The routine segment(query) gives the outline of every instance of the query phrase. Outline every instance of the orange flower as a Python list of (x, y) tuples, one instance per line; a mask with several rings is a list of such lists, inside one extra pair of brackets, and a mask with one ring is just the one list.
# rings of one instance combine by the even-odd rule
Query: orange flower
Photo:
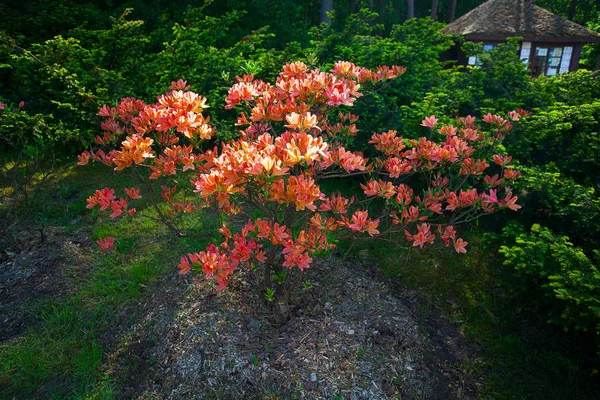
[(89, 152), (88, 151), (84, 151), (82, 154), (77, 156), (78, 157), (78, 161), (80, 161), (76, 164), (80, 166), (86, 165), (89, 161), (91, 157)]
[(371, 236), (381, 233), (376, 229), (379, 223), (379, 219), (373, 220), (368, 219), (368, 211), (356, 211), (351, 218), (351, 223), (347, 224), (348, 228), (355, 232), (367, 232)]
[(140, 194), (140, 190), (136, 188), (133, 187), (129, 189), (125, 188), (124, 190), (128, 196), (132, 199), (139, 199), (141, 198)]

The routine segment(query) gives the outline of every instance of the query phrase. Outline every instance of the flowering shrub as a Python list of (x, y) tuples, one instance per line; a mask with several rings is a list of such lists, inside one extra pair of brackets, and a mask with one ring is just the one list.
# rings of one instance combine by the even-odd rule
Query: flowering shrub
[[(116, 108), (103, 107), (98, 114), (107, 118), (103, 123), (104, 135), (95, 139), (99, 145), (118, 146), (107, 150), (87, 151), (78, 157), (82, 165), (93, 159), (114, 167), (116, 171), (133, 167), (143, 182), (171, 176), (189, 179), (201, 202), (176, 202), (177, 187), (162, 186), (162, 197), (168, 203), (167, 216), (155, 205), (161, 219), (175, 231), (180, 233), (168, 218), (170, 214), (194, 212), (197, 207), (213, 205), (228, 216), (241, 215), (247, 223), (238, 224), (231, 218), (221, 227), (222, 243), (182, 257), (179, 266), (182, 275), (196, 268), (216, 281), (218, 291), (226, 288), (234, 272), (244, 266), (261, 272), (262, 291), (266, 299), (286, 302), (317, 254), (333, 248), (331, 232), (346, 229), (349, 241), (367, 235), (392, 240), (402, 237), (421, 248), (438, 240), (462, 254), (469, 244), (458, 236), (453, 226), (505, 208), (516, 210), (520, 208), (510, 186), (520, 173), (510, 166), (511, 156), (497, 154), (497, 146), (525, 112), (510, 112), (507, 118), (489, 114), (482, 118), (488, 129), (479, 128), (474, 117), (457, 118), (456, 125), (438, 126), (436, 116), (426, 117), (422, 123), (430, 135), (416, 140), (404, 139), (394, 131), (373, 134), (370, 141), (379, 155), (370, 160), (348, 148), (357, 132), (358, 115), (334, 111), (340, 106), (351, 106), (362, 94), (361, 87), (396, 78), (406, 71), (402, 66), (382, 67), (372, 71), (340, 60), (330, 72), (311, 70), (301, 62), (285, 65), (274, 85), (244, 74), (228, 92), (226, 109), (240, 109), (236, 124), (242, 128), (239, 139), (205, 151), (200, 150), (201, 141), (211, 138), (214, 132), (203, 112), (207, 100), (195, 93), (182, 81), (173, 83), (169, 92), (159, 97), (156, 104), (147, 105), (138, 100), (124, 98)], [(88, 208), (110, 209), (112, 218), (135, 213), (129, 202), (142, 196), (137, 188), (126, 189), (126, 197), (117, 198), (114, 189), (103, 188), (88, 199)], [(321, 180), (354, 176), (363, 175), (365, 200), (344, 197), (339, 193), (323, 194), (319, 185)]]

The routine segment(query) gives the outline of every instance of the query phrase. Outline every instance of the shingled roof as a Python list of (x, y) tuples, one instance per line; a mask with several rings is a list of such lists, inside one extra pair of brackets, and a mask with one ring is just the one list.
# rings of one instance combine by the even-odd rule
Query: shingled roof
[(489, 0), (469, 12), (445, 27), (442, 32), (449, 34), (458, 34), (472, 40), (491, 38), (504, 38), (514, 36), (523, 36), (525, 40), (541, 40), (581, 42), (585, 43), (594, 42), (600, 42), (600, 34), (590, 30), (580, 25), (556, 15), (538, 6), (527, 0)]

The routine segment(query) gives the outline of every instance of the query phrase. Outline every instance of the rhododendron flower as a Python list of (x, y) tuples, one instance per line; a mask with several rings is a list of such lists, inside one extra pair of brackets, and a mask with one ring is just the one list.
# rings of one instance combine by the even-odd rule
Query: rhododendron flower
[(371, 236), (381, 233), (376, 229), (379, 223), (379, 219), (375, 220), (368, 219), (368, 211), (356, 211), (351, 218), (351, 222), (347, 224), (348, 228), (355, 232), (367, 232)]
[(294, 112), (286, 116), (286, 120), (288, 124), (284, 126), (293, 129), (298, 129), (302, 130), (307, 129), (311, 129), (317, 127), (317, 117), (309, 112), (303, 116)]
[(442, 126), (438, 131), (440, 134), (448, 136), (455, 136), (458, 130), (457, 128), (451, 125), (447, 126)]
[(518, 199), (518, 197), (516, 196), (512, 197), (512, 193), (511, 192), (507, 192), (506, 197), (501, 201), (500, 205), (504, 206), (514, 211), (516, 211), (523, 207), (522, 206), (515, 203)]
[(190, 89), (190, 86), (186, 84), (188, 83), (180, 78), (178, 81), (173, 81), (169, 87), (170, 90), (181, 90), (186, 91)]
[(354, 64), (350, 62), (344, 61), (339, 61), (334, 64), (334, 68), (330, 71), (336, 75), (346, 77), (357, 77), (360, 72), (360, 68)]
[(318, 229), (328, 231), (332, 231), (336, 230), (337, 226), (338, 226), (334, 218), (324, 218), (319, 214), (315, 214), (310, 220), (310, 225)]
[(189, 257), (184, 256), (180, 259), (180, 263), (178, 264), (179, 272), (182, 275), (187, 274), (190, 270), (191, 272), (192, 266), (188, 258)]
[(454, 242), (454, 247), (457, 253), (466, 253), (466, 247), (468, 244), (468, 242), (464, 241), (461, 237)]
[(390, 174), (390, 178), (398, 178), (402, 174), (410, 172), (413, 168), (412, 164), (409, 161), (400, 159), (396, 157), (393, 157), (386, 160), (384, 167)]
[(284, 65), (283, 67), (283, 71), (281, 74), (282, 77), (288, 79), (300, 74), (305, 73), (308, 69), (307, 65), (305, 63), (298, 61), (292, 63)]
[(432, 116), (427, 117), (422, 121), (421, 126), (427, 127), (433, 129), (436, 124), (438, 120), (434, 115), (430, 115)]
[[(443, 242), (444, 241), (446, 245), (449, 245), (450, 240), (451, 240), (455, 241), (456, 237), (456, 230), (451, 226), (447, 226), (444, 231), (441, 237), (442, 237)], [(441, 226), (438, 226), (439, 230), (441, 231)]]
[(366, 186), (362, 184), (360, 185), (364, 192), (368, 196), (377, 196), (382, 197), (388, 199), (392, 197), (396, 194), (395, 188), (391, 182), (385, 182), (381, 181), (369, 181)]
[(271, 235), (271, 240), (272, 244), (283, 244), (287, 242), (290, 237), (290, 236), (285, 225), (279, 225), (279, 223), (274, 223)]
[(402, 137), (396, 137), (396, 131), (391, 130), (385, 133), (377, 134), (373, 134), (369, 143), (374, 145), (377, 150), (382, 152), (389, 156), (391, 155), (398, 156), (402, 150), (406, 147)]
[(518, 110), (517, 108), (517, 112), (521, 117), (525, 117), (533, 115), (532, 114), (532, 113), (520, 108)]
[(96, 241), (103, 251), (107, 251), (113, 249), (114, 249), (114, 242), (115, 238), (113, 237), (108, 237), (104, 239), (99, 239)]
[(309, 268), (312, 261), (312, 258), (305, 252), (303, 247), (299, 246), (295, 246), (291, 241), (286, 244), (284, 249), (281, 251), (284, 256), (284, 261), (282, 265), (289, 268), (298, 267), (300, 271), (302, 271)]
[(495, 175), (491, 177), (486, 175), (484, 179), (484, 183), (492, 187), (496, 187), (500, 185), (501, 185), (504, 180), (505, 179), (499, 178), (499, 174), (495, 174)]
[(521, 117), (521, 115), (516, 111), (511, 111), (508, 113), (508, 117), (512, 120), (515, 121), (519, 121)]
[(89, 163), (91, 157), (89, 152), (87, 151), (86, 151), (80, 155), (76, 156), (78, 157), (78, 161), (77, 165), (82, 166), (88, 164), (88, 161)]
[(132, 199), (141, 199), (140, 192), (140, 190), (136, 188), (133, 187), (128, 189), (126, 187), (124, 190), (128, 196)]
[(497, 193), (496, 195), (497, 190), (490, 190), (490, 191), (489, 195), (484, 194), (482, 195), (483, 199), (483, 203), (494, 204), (498, 204)]
[(430, 244), (434, 242), (435, 236), (430, 230), (430, 225), (425, 223), (417, 226), (418, 233), (414, 235), (412, 235), (407, 231), (405, 229), (405, 233), (407, 240), (412, 241), (414, 247), (418, 246), (422, 249), (425, 244), (429, 243)]
[(290, 176), (286, 184), (282, 178), (280, 178), (272, 185), (270, 193), (271, 199), (280, 203), (281, 204), (295, 204), (297, 212), (306, 208), (312, 211), (316, 211), (316, 207), (313, 203), (320, 198), (321, 193), (313, 178), (307, 175), (301, 175), (299, 176)]
[(511, 169), (507, 169), (505, 170), (504, 171), (504, 177), (511, 180), (514, 179), (518, 179), (516, 178), (520, 177), (520, 172), (516, 170)]
[(493, 157), (494, 162), (499, 165), (501, 166), (505, 166), (512, 161), (512, 157), (510, 156), (505, 156), (497, 154), (496, 153)]
[(354, 200), (354, 196), (350, 199), (345, 198), (339, 193), (334, 193), (329, 197), (321, 196), (320, 200), (324, 201), (319, 207), (319, 211), (333, 211), (341, 214), (345, 214), (348, 210), (348, 206), (352, 204)]
[(86, 208), (93, 208), (97, 205), (99, 205), (101, 211), (106, 209), (110, 207), (112, 202), (116, 197), (114, 194), (114, 189), (104, 188), (101, 190), (96, 190), (93, 196), (91, 196), (85, 200), (89, 203), (87, 204)]
[(123, 198), (119, 199), (111, 202), (110, 208), (111, 208), (113, 212), (110, 216), (111, 218), (115, 218), (127, 211), (127, 200)]

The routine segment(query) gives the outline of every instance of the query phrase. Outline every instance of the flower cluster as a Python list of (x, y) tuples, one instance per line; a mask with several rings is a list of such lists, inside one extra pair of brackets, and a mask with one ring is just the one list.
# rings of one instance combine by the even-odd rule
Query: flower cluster
[[(433, 115), (425, 118), (421, 125), (431, 130), (430, 140), (422, 136), (418, 141), (401, 138), (395, 131), (373, 134), (370, 143), (383, 155), (373, 160), (372, 172), (385, 179), (374, 179), (361, 186), (367, 197), (381, 198), (388, 212), (382, 215), (390, 219), (392, 227), (387, 233), (398, 233), (403, 230), (408, 241), (421, 248), (427, 244), (432, 244), (437, 236), (448, 246), (452, 243), (458, 253), (466, 252), (467, 241), (456, 237), (456, 231), (450, 226), (442, 227), (448, 219), (444, 214), (451, 214), (449, 220), (454, 224), (466, 222), (483, 215), (505, 209), (516, 211), (522, 207), (515, 202), (519, 199), (512, 194), (511, 183), (520, 176), (518, 171), (509, 167), (513, 157), (494, 153), (492, 160), (498, 167), (491, 168), (487, 155), (495, 149), (512, 127), (510, 120), (515, 121), (528, 114), (522, 110), (509, 113), (509, 120), (497, 115), (487, 114), (482, 121), (490, 126), (487, 130), (479, 127), (475, 117), (457, 118), (456, 125), (438, 126), (438, 119)], [(430, 187), (419, 194), (414, 193), (413, 189), (404, 183), (396, 185), (394, 181), (419, 173), (430, 177)], [(491, 176), (484, 173), (490, 168), (499, 172)], [(416, 231), (407, 227), (416, 223)], [(501, 191), (504, 197), (497, 198)], [(431, 229), (435, 225), (437, 230)]]
[[(344, 146), (347, 138), (358, 134), (358, 116), (333, 110), (351, 106), (362, 96), (362, 86), (397, 78), (405, 72), (405, 68), (381, 66), (372, 71), (341, 60), (328, 72), (312, 69), (300, 61), (285, 65), (273, 85), (245, 74), (230, 88), (226, 100), (226, 108), (240, 110), (236, 124), (240, 129), (240, 138), (202, 152), (198, 152), (198, 142), (212, 138), (214, 131), (203, 113), (207, 100), (190, 91), (186, 81), (173, 82), (169, 91), (150, 106), (134, 99), (123, 99), (117, 107), (102, 107), (104, 136), (96, 138), (99, 145), (118, 145), (112, 149), (83, 152), (79, 159), (81, 165), (96, 159), (118, 170), (149, 168), (148, 179), (185, 175), (202, 206), (214, 205), (226, 215), (243, 215), (248, 222), (237, 230), (234, 223), (224, 223), (220, 230), (224, 240), (218, 245), (212, 244), (202, 251), (182, 256), (179, 266), (182, 275), (196, 268), (217, 282), (219, 291), (226, 288), (236, 270), (243, 266), (262, 269), (263, 290), (274, 290), (279, 300), (293, 291), (297, 276), (310, 267), (315, 255), (333, 248), (331, 232), (344, 229), (350, 239), (377, 236), (386, 238), (405, 237), (413, 246), (421, 248), (437, 243), (453, 247), (458, 254), (466, 252), (467, 242), (458, 237), (453, 226), (502, 209), (518, 210), (517, 197), (512, 194), (511, 185), (520, 173), (511, 166), (512, 158), (497, 151), (499, 144), (512, 128), (512, 123), (528, 114), (520, 109), (505, 117), (488, 114), (483, 119), (483, 128), (474, 117), (457, 118), (455, 124), (438, 126), (439, 120), (432, 114), (421, 123), (431, 134), (417, 140), (404, 138), (395, 131), (372, 134), (370, 142), (379, 155), (370, 159)], [(113, 189), (103, 188), (88, 199), (88, 207), (100, 206), (101, 210), (112, 209), (112, 217), (136, 211), (128, 208), (128, 201), (140, 197), (138, 189), (126, 189), (128, 198), (116, 198)], [(351, 175), (364, 175), (364, 199), (347, 198), (338, 193), (324, 193), (319, 181), (346, 177)], [(169, 207), (168, 215), (197, 210), (193, 202), (177, 196), (177, 187), (162, 186), (161, 195)]]
[[(194, 145), (201, 139), (210, 139), (214, 134), (214, 128), (208, 124), (210, 120), (201, 113), (207, 108), (206, 99), (191, 91), (185, 81), (172, 82), (172, 91), (157, 97), (156, 104), (146, 105), (143, 101), (125, 97), (116, 107), (103, 106), (98, 115), (106, 118), (101, 125), (104, 131), (103, 136), (96, 136), (96, 144), (110, 146), (110, 150), (106, 151), (101, 148), (95, 151), (86, 151), (80, 155), (78, 165), (85, 165), (91, 160), (100, 161), (118, 171), (133, 166), (145, 166), (151, 169), (151, 180), (166, 175), (176, 175), (178, 167), (184, 170), (193, 170), (203, 162), (203, 157), (193, 153)], [(190, 145), (178, 145), (183, 138)], [(116, 144), (121, 144), (116, 148), (111, 148)]]

